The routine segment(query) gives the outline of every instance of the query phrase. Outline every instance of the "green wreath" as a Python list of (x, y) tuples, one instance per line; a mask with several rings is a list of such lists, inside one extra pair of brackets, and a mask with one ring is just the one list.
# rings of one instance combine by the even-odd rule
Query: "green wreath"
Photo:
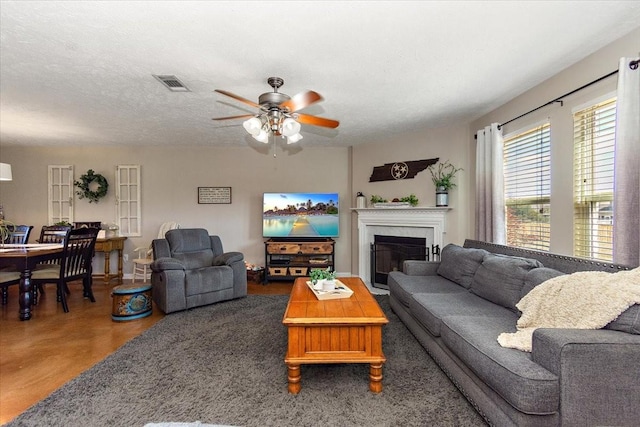
[[(78, 181), (74, 181), (74, 185), (80, 189), (75, 192), (79, 199), (88, 198), (90, 203), (94, 202), (97, 203), (102, 198), (106, 196), (108, 188), (108, 183), (105, 177), (99, 174), (95, 174), (93, 170), (89, 169), (86, 174), (82, 175)], [(90, 185), (95, 182), (98, 186), (95, 191), (90, 190)]]

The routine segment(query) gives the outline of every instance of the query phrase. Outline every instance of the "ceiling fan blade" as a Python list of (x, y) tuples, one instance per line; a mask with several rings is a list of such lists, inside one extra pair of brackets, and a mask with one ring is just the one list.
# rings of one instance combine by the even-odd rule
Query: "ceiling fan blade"
[(293, 116), (299, 123), (317, 126), (332, 128), (337, 128), (339, 125), (339, 121), (305, 114), (297, 113)]
[(249, 114), (246, 114), (242, 115), (232, 116), (216, 118), (212, 118), (212, 120), (225, 120), (238, 119), (255, 117), (255, 115)]
[(215, 92), (217, 92), (235, 99), (248, 105), (252, 106), (253, 107), (260, 108), (262, 107), (258, 104), (254, 102), (239, 96), (227, 91), (216, 89), (215, 88)]
[(323, 99), (321, 95), (314, 91), (308, 91), (306, 92), (302, 92), (295, 95), (288, 100), (283, 102), (279, 105), (280, 108), (287, 109), (291, 112), (295, 112), (296, 111), (304, 108)]

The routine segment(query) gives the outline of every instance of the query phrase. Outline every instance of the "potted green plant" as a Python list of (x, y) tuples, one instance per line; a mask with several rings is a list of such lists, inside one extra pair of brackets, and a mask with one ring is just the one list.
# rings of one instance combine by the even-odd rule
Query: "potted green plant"
[(324, 289), (327, 281), (332, 282), (335, 288), (335, 272), (331, 271), (329, 266), (325, 269), (321, 269), (315, 268), (310, 271), (310, 278), (313, 285), (314, 289), (320, 290)]
[(447, 161), (432, 165), (427, 168), (431, 171), (432, 180), (436, 188), (436, 206), (448, 206), (448, 191), (456, 186), (453, 179), (457, 173), (464, 169), (454, 167), (447, 159)]
[(410, 196), (403, 197), (399, 200), (402, 202), (406, 202), (410, 204), (409, 205), (413, 207), (417, 206), (419, 201), (417, 197), (413, 194), (408, 195)]
[(380, 203), (385, 203), (388, 201), (380, 196), (373, 194), (370, 199), (371, 204), (375, 206), (375, 204)]

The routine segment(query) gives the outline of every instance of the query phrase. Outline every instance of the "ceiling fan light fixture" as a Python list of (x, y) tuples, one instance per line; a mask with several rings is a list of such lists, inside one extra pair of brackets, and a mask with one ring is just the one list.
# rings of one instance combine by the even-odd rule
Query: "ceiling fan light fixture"
[(254, 137), (260, 134), (263, 125), (261, 120), (257, 117), (253, 117), (243, 122), (243, 126), (246, 131)]
[(301, 122), (304, 124), (331, 128), (335, 128), (339, 125), (338, 121), (296, 112), (324, 99), (317, 92), (311, 91), (300, 92), (292, 97), (277, 91), (284, 84), (284, 80), (278, 77), (269, 77), (267, 83), (273, 88), (273, 92), (264, 93), (260, 95), (257, 103), (224, 90), (214, 89), (217, 92), (260, 110), (258, 114), (254, 116), (247, 114), (216, 118), (212, 120), (225, 120), (250, 118), (242, 123), (244, 128), (255, 140), (268, 144), (270, 135), (287, 138), (287, 144), (299, 142), (304, 137), (300, 134)]
[(297, 133), (290, 136), (287, 136), (287, 144), (290, 144), (295, 143), (303, 139), (303, 136), (299, 133)]
[(268, 139), (268, 134), (265, 130), (261, 129), (258, 134), (254, 135), (253, 134), (253, 138), (260, 142), (265, 143), (265, 144), (269, 142)]
[(287, 137), (290, 137), (299, 134), (301, 127), (300, 123), (291, 118), (287, 118), (283, 121), (282, 126), (282, 134)]

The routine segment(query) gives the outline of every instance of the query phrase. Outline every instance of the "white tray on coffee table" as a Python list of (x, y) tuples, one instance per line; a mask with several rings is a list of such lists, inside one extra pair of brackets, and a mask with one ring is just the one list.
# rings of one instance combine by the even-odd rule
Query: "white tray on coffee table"
[(306, 283), (309, 288), (319, 300), (323, 300), (342, 299), (351, 297), (353, 295), (353, 291), (343, 283), (336, 279), (336, 289), (330, 291), (318, 290), (314, 289), (311, 281), (307, 281)]

